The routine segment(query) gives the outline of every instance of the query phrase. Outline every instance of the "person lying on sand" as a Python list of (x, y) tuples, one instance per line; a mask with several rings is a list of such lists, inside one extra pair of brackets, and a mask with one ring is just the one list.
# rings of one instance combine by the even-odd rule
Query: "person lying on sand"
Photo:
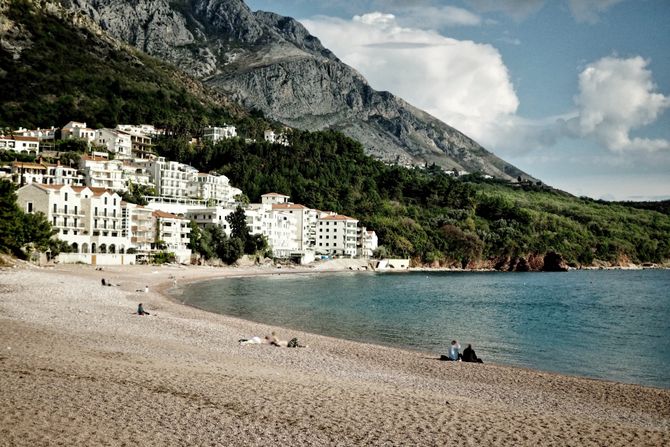
[(253, 344), (260, 344), (264, 343), (264, 340), (257, 336), (254, 336), (248, 339), (241, 339), (237, 341), (239, 341), (240, 345)]

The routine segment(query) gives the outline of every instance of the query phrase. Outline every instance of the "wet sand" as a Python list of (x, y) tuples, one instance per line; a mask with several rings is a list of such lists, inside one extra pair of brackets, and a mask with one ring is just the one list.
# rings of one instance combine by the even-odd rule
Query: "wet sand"
[[(56, 268), (9, 269), (0, 272), (0, 446), (65, 445), (259, 445), (542, 445), (655, 446), (670, 445), (670, 390), (581, 378), (510, 367), (437, 361), (435, 353), (418, 353), (296, 332), (204, 312), (168, 299), (161, 291), (174, 287), (187, 287), (190, 281), (225, 276), (280, 273), (271, 268), (142, 267), (106, 267), (100, 272), (89, 266), (60, 266)], [(277, 348), (269, 345), (239, 345), (237, 339), (274, 331), (283, 339), (297, 338), (310, 346), (300, 349)], [(141, 317), (134, 313), (140, 301), (152, 315)], [(102, 287), (101, 277), (121, 286)], [(282, 269), (281, 273), (315, 270)], [(136, 292), (148, 284), (150, 293)]]

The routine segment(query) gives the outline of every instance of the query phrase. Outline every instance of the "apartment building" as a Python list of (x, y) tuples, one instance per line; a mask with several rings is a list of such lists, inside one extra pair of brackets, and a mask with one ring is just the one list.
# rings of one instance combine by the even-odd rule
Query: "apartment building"
[(96, 188), (103, 188), (115, 191), (127, 191), (127, 181), (124, 177), (122, 168), (123, 164), (123, 160), (110, 160), (104, 157), (85, 155), (80, 158), (79, 169), (83, 174), (86, 186)]
[(109, 152), (115, 154), (117, 159), (128, 159), (132, 157), (132, 145), (131, 136), (124, 132), (115, 129), (103, 128), (96, 131), (95, 145), (103, 147)]
[(222, 127), (214, 127), (210, 126), (206, 127), (203, 131), (203, 140), (208, 141), (214, 143), (214, 144), (223, 139), (227, 139), (237, 137), (237, 133), (235, 127), (231, 125), (225, 125)]
[(219, 206), (213, 206), (211, 207), (202, 207), (190, 208), (185, 215), (186, 218), (195, 222), (199, 227), (204, 228), (212, 226), (219, 226), (228, 237), (230, 237), (231, 233), (230, 225), (226, 219), (227, 216), (234, 212), (234, 209), (230, 208), (226, 208)]
[(177, 262), (184, 263), (190, 263), (191, 251), (188, 247), (190, 240), (190, 223), (189, 219), (160, 211), (153, 211), (152, 215), (156, 221), (156, 229), (159, 239), (156, 243), (153, 248), (158, 250), (162, 249), (175, 254)]
[(71, 245), (76, 253), (90, 254), (123, 253), (130, 247), (130, 243), (122, 234), (122, 222), (121, 199), (117, 194), (104, 189), (63, 185), (45, 185), (37, 183), (32, 183), (17, 189), (18, 204), (28, 213), (43, 212), (57, 232), (56, 236)]
[(335, 214), (325, 216), (318, 219), (317, 227), (316, 254), (335, 255), (350, 257), (355, 257), (357, 253), (358, 237), (357, 232), (358, 220), (344, 215)]
[(94, 143), (96, 139), (97, 133), (95, 129), (88, 128), (85, 122), (79, 122), (71, 121), (64, 126), (61, 130), (61, 138), (63, 139), (76, 138), (86, 140), (90, 144)]
[(40, 142), (37, 137), (25, 136), (0, 136), (0, 150), (4, 150), (29, 155), (38, 155), (40, 148)]
[(188, 198), (190, 191), (190, 184), (198, 174), (197, 169), (185, 164), (173, 161), (168, 161), (163, 157), (159, 157), (155, 160), (148, 162), (148, 171), (152, 177), (158, 194), (160, 196)]
[(196, 173), (198, 174), (189, 180), (189, 196), (195, 198), (207, 201), (213, 201), (218, 204), (230, 206), (234, 204), (236, 196), (243, 192), (239, 189), (231, 186), (227, 177), (223, 175), (217, 175), (209, 173)]

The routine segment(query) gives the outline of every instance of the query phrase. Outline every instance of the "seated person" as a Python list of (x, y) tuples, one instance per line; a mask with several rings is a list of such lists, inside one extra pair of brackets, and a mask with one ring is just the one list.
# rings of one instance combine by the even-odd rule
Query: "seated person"
[(449, 359), (453, 361), (457, 361), (461, 359), (463, 357), (462, 356), (459, 352), (459, 351), (461, 347), (457, 340), (453, 340), (449, 349), (449, 351), (448, 355)]
[(143, 309), (143, 304), (141, 303), (139, 303), (137, 311), (138, 316), (139, 315), (149, 315), (151, 314)]
[(475, 352), (472, 348), (471, 344), (468, 344), (468, 345), (462, 354), (462, 361), (465, 362), (470, 362), (483, 363), (483, 361), (477, 357)]

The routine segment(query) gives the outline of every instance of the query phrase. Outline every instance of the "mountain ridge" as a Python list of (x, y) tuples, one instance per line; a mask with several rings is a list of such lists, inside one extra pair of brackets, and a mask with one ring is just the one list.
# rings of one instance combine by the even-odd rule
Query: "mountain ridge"
[(358, 72), (341, 61), (297, 21), (271, 12), (253, 11), (241, 0), (138, 0), (131, 3), (118, 0), (60, 0), (64, 6), (84, 13), (100, 25), (103, 30), (151, 55), (169, 62), (214, 88), (225, 93), (245, 107), (262, 111), (267, 117), (289, 126), (307, 130), (335, 129), (361, 141), (368, 154), (385, 161), (417, 165), (433, 162), (445, 169), (479, 172), (508, 180), (515, 179), (519, 176), (533, 180), (528, 174), (499, 158), (459, 131), (390, 93), (374, 90)]

